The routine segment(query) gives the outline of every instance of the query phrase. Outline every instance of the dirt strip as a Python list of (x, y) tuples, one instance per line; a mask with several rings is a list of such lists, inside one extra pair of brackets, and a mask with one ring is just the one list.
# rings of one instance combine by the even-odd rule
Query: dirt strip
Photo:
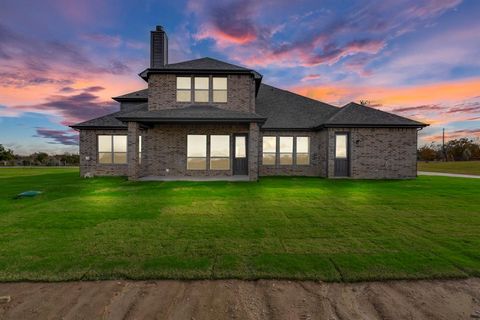
[(352, 284), (265, 280), (253, 281), (226, 280), (218, 281), (109, 281), (87, 282), (45, 283), (0, 283), (0, 296), (10, 296), (10, 302), (0, 302), (0, 319), (218, 319), (417, 319), (480, 319), (480, 278), (462, 280), (368, 282)]

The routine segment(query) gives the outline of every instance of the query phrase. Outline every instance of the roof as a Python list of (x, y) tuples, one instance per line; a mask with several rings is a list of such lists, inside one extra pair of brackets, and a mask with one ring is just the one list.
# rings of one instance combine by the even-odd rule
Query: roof
[(146, 89), (144, 89), (136, 91), (126, 94), (120, 96), (114, 97), (112, 99), (119, 102), (126, 101), (135, 101), (133, 100), (140, 101), (147, 101), (148, 97), (148, 88)]
[(324, 123), (323, 124), (324, 127), (424, 127), (428, 125), (426, 124), (376, 109), (356, 103), (352, 102), (341, 108)]
[(141, 109), (131, 112), (122, 114), (116, 117), (124, 121), (160, 122), (184, 122), (193, 121), (197, 122), (201, 121), (232, 122), (261, 122), (265, 121), (265, 118), (257, 114), (253, 113), (233, 111), (222, 109), (209, 105), (191, 105), (181, 108), (175, 108), (151, 111)]
[(328, 119), (340, 109), (337, 107), (284, 90), (265, 84), (261, 84), (256, 101), (256, 112), (268, 119), (262, 127), (262, 129), (311, 129), (317, 127)]
[(253, 70), (247, 68), (232, 64), (212, 58), (208, 57), (197, 59), (170, 64), (168, 64), (163, 68), (168, 69), (176, 69), (176, 70), (180, 69), (197, 70), (197, 69), (204, 70), (240, 71), (245, 71), (249, 72)]
[(146, 81), (151, 73), (170, 73), (174, 72), (177, 73), (184, 72), (209, 73), (209, 74), (216, 73), (237, 73), (252, 74), (257, 81), (262, 80), (262, 75), (254, 70), (222, 61), (208, 57), (198, 59), (190, 60), (172, 64), (168, 64), (161, 68), (148, 68), (139, 74)]
[[(128, 128), (123, 121), (164, 122), (212, 121), (221, 122), (263, 122), (262, 130), (311, 130), (326, 127), (424, 127), (426, 124), (352, 102), (340, 108), (284, 90), (265, 84), (261, 84), (256, 99), (256, 113), (251, 113), (225, 110), (212, 105), (191, 105), (181, 108), (175, 108), (153, 111), (148, 111), (147, 102), (132, 106), (127, 110), (118, 112), (70, 126), (75, 129), (88, 128)], [(148, 101), (148, 88), (116, 97), (122, 101)]]
[(125, 113), (129, 113), (133, 110), (139, 111), (140, 110), (148, 110), (148, 103), (143, 103), (145, 104), (140, 104), (136, 106), (131, 107), (128, 111), (120, 111), (116, 112), (100, 117), (76, 124), (69, 126), (75, 129), (100, 128), (105, 128), (126, 129), (128, 124), (117, 119), (117, 117)]

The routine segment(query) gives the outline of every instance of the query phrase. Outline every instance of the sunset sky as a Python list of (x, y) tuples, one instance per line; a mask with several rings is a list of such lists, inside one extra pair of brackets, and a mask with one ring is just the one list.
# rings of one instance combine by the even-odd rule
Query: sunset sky
[(447, 138), (480, 137), (480, 0), (364, 0), (262, 1), (254, 0), (232, 1), (181, 0), (170, 1), (28, 0), (1, 0), (0, 5), (0, 142), (20, 154), (27, 154), (35, 151), (58, 152), (78, 152), (78, 136), (68, 125), (118, 110), (118, 104), (110, 97), (145, 88), (147, 84), (137, 75), (149, 64), (149, 32), (157, 25), (163, 25), (169, 36), (169, 61), (175, 62), (207, 56), (252, 68), (263, 74), (263, 82), (339, 106), (351, 101), (368, 100), (374, 107), (431, 124), (420, 132), (420, 145), (433, 141), (440, 142), (442, 127), (447, 131)]

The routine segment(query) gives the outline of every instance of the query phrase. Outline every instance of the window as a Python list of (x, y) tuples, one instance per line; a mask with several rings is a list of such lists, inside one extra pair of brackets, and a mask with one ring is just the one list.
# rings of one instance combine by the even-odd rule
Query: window
[(206, 170), (206, 166), (207, 136), (205, 135), (187, 135), (187, 170)]
[(227, 102), (227, 78), (225, 77), (214, 77), (213, 80), (213, 102), (216, 102), (223, 103)]
[(230, 170), (230, 135), (210, 135), (210, 170)]
[(235, 158), (246, 158), (246, 137), (244, 136), (236, 136), (235, 139)]
[(127, 164), (127, 135), (98, 135), (98, 162), (102, 164)]
[(340, 159), (344, 158), (343, 159), (347, 158), (347, 152), (348, 144), (347, 139), (348, 135), (346, 134), (336, 134), (335, 139), (335, 158)]
[(139, 138), (138, 143), (138, 162), (141, 163), (142, 159), (142, 136), (137, 137)]
[(270, 136), (264, 136), (263, 139), (263, 149), (262, 164), (265, 165), (275, 165), (276, 159), (276, 137)]
[(209, 102), (209, 77), (195, 77), (194, 80), (194, 87), (195, 89), (194, 94), (194, 98), (195, 102)]
[(309, 155), (309, 137), (296, 137), (296, 164), (299, 165), (309, 165), (310, 160)]
[(283, 165), (289, 165), (293, 164), (293, 137), (280, 137), (280, 164)]
[(177, 94), (177, 102), (191, 102), (191, 78), (189, 77), (178, 77), (176, 78), (177, 82), (176, 84)]

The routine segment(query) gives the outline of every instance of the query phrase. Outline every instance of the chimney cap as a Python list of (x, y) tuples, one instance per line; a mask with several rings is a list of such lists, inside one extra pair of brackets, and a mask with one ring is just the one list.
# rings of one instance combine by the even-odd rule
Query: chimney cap
[(163, 26), (159, 25), (156, 26), (156, 31), (164, 31), (164, 30)]

